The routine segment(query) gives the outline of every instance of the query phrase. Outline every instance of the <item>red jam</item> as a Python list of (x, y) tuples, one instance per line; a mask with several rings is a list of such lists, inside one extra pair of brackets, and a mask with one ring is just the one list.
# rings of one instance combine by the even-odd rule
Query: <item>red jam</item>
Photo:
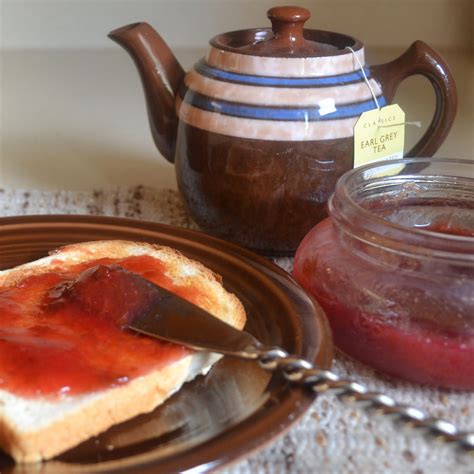
[(453, 235), (465, 237), (474, 237), (474, 230), (466, 228), (462, 228), (459, 226), (453, 226), (452, 224), (442, 223), (437, 223), (435, 224), (429, 225), (425, 227), (420, 227), (420, 229), (436, 233), (440, 233)]
[(0, 290), (0, 388), (24, 397), (49, 397), (56, 398), (64, 394), (77, 395), (123, 384), (134, 378), (178, 360), (190, 352), (182, 347), (158, 341), (124, 329), (124, 313), (134, 299), (141, 297), (132, 291), (127, 292), (122, 285), (107, 284), (100, 287), (84, 287), (81, 297), (101, 304), (100, 317), (89, 305), (80, 304), (75, 297), (64, 297), (66, 289), (77, 283), (79, 275), (97, 265), (116, 264), (127, 270), (138, 274), (196, 304), (201, 304), (207, 297), (190, 285), (177, 287), (165, 273), (165, 266), (158, 260), (148, 256), (137, 256), (123, 259), (103, 259), (91, 261), (63, 270), (59, 263), (50, 272), (26, 278), (17, 285)]
[[(341, 245), (332, 219), (328, 218), (313, 229), (302, 242), (295, 258), (294, 276), (319, 302), (328, 316), (332, 328), (336, 346), (347, 354), (379, 370), (414, 382), (458, 389), (474, 390), (474, 314), (472, 302), (473, 280), (472, 270), (451, 266), (446, 271), (438, 274), (435, 265), (431, 262), (411, 264), (408, 259), (391, 256), (384, 262), (373, 260), (351, 244)], [(466, 236), (473, 236), (472, 231), (439, 224), (435, 224), (423, 230)]]

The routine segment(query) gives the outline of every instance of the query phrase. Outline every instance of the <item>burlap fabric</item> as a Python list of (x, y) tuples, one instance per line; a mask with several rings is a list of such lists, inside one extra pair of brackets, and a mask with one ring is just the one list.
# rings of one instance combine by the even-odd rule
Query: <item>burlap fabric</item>
[[(319, 396), (305, 415), (289, 432), (266, 448), (229, 467), (224, 471), (232, 474), (263, 473), (404, 473), (421, 474), (450, 472), (455, 473), (474, 473), (474, 459), (467, 459), (455, 455), (454, 450), (442, 444), (428, 443), (419, 435), (409, 433), (377, 418), (372, 418), (355, 408), (342, 405), (336, 398), (330, 395)], [(9, 190), (0, 190), (0, 215), (9, 215), (61, 213), (121, 216), (149, 220), (196, 229), (188, 215), (176, 190), (155, 190), (139, 186), (135, 187), (81, 192), (56, 192)], [(333, 367), (335, 371), (366, 383), (372, 388), (387, 393), (402, 402), (428, 409), (434, 415), (443, 417), (458, 424), (461, 428), (474, 430), (474, 396), (468, 393), (458, 393), (425, 388), (415, 385), (389, 379), (343, 356), (338, 353)], [(291, 271), (291, 258), (274, 260), (286, 270)]]

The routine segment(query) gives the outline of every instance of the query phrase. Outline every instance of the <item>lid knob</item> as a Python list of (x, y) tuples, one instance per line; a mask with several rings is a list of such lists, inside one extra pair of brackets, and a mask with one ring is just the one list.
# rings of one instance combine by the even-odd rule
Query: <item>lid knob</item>
[(305, 41), (303, 34), (304, 23), (310, 18), (310, 12), (305, 8), (293, 6), (282, 6), (278, 7), (274, 7), (268, 10), (267, 15), (271, 22), (274, 40), (285, 42), (290, 49), (303, 45)]

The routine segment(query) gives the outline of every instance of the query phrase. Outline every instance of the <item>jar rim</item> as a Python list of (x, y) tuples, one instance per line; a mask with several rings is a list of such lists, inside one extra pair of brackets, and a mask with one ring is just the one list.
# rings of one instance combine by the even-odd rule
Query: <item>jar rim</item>
[[(378, 161), (353, 169), (345, 173), (337, 182), (334, 193), (328, 202), (329, 210), (331, 217), (348, 232), (358, 239), (374, 245), (392, 248), (397, 252), (420, 255), (424, 254), (432, 258), (450, 258), (468, 260), (474, 262), (474, 237), (436, 232), (417, 227), (411, 227), (387, 220), (360, 205), (352, 196), (350, 190), (354, 188), (356, 181), (363, 177), (368, 181), (384, 169), (400, 167), (404, 170), (406, 165), (428, 166), (434, 164), (451, 166), (456, 165), (474, 167), (474, 160), (446, 158), (434, 158), (408, 158)], [(474, 190), (474, 172), (471, 178), (463, 178), (471, 181)], [(437, 175), (437, 178), (442, 179), (444, 175)], [(445, 175), (450, 178), (456, 175)]]

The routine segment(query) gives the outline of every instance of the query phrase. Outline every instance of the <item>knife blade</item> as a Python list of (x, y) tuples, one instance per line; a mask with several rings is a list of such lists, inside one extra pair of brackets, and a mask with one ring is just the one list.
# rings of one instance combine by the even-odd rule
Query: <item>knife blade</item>
[(50, 292), (48, 304), (53, 304), (66, 300), (72, 300), (88, 313), (105, 316), (124, 329), (129, 329), (150, 336), (198, 350), (203, 350), (250, 359), (255, 359), (260, 352), (261, 345), (257, 339), (245, 331), (240, 331), (178, 295), (116, 264), (98, 265), (85, 271), (74, 281)]
[[(246, 331), (238, 330), (208, 312), (173, 293), (148, 281), (157, 297), (156, 305), (148, 311), (142, 311), (133, 316), (128, 323), (128, 327), (143, 334), (185, 346), (197, 350), (203, 350), (250, 359), (256, 359), (262, 346), (258, 340)], [(129, 278), (136, 280), (134, 275)], [(142, 285), (145, 283), (136, 281)]]

